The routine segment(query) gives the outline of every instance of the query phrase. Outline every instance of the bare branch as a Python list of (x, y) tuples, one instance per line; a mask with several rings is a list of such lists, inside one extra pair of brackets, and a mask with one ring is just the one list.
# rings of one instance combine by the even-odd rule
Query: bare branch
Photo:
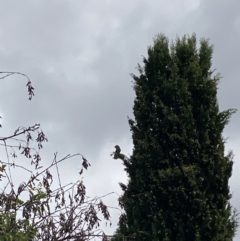
[(28, 81), (26, 85), (28, 89), (29, 99), (30, 101), (34, 95), (34, 89), (31, 84), (31, 82), (28, 76), (27, 75), (20, 72), (5, 71), (1, 71), (0, 74), (4, 74), (4, 76), (0, 77), (0, 79), (4, 79), (10, 76), (15, 74), (17, 75), (21, 75), (27, 78)]

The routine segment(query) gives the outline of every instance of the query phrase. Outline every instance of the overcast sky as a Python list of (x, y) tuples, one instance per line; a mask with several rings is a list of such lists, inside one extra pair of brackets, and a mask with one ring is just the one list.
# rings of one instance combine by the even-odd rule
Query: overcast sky
[[(198, 38), (209, 38), (214, 47), (213, 66), (223, 77), (220, 84), (218, 93), (220, 109), (235, 108), (240, 109), (240, 64), (240, 0), (234, 0), (181, 0), (150, 0), (146, 1), (136, 0), (106, 0), (98, 1), (48, 0), (36, 1), (30, 0), (20, 1), (9, 0), (0, 2), (0, 71), (19, 71), (29, 76), (35, 89), (35, 96), (31, 102), (27, 100), (26, 81), (22, 76), (14, 76), (1, 81), (0, 96), (0, 116), (3, 116), (1, 135), (10, 133), (20, 126), (28, 126), (39, 122), (50, 141), (44, 146), (43, 154), (45, 163), (51, 163), (54, 152), (58, 151), (60, 157), (80, 152), (89, 160), (92, 166), (84, 175), (88, 195), (93, 197), (102, 195), (112, 192), (121, 193), (118, 182), (126, 182), (126, 177), (121, 162), (112, 159), (109, 155), (114, 149), (115, 144), (120, 145), (123, 153), (130, 155), (132, 150), (132, 141), (126, 116), (132, 117), (132, 109), (134, 97), (130, 73), (136, 73), (137, 63), (142, 63), (142, 56), (147, 56), (147, 46), (152, 45), (154, 36), (159, 33), (164, 33), (171, 39), (195, 32)], [(232, 118), (224, 133), (225, 137), (229, 137), (226, 150), (233, 149), (235, 155), (233, 173), (230, 184), (233, 195), (232, 203), (240, 212), (240, 164), (239, 160), (240, 156), (240, 113), (238, 112)], [(61, 166), (64, 171), (62, 177), (66, 183), (78, 179), (77, 170), (82, 166), (79, 157), (68, 161)], [(112, 228), (104, 228), (107, 234), (112, 234), (115, 229), (120, 211), (111, 210), (113, 224)], [(117, 195), (111, 195), (103, 200), (110, 206), (117, 206)], [(234, 240), (240, 240), (240, 233)]]

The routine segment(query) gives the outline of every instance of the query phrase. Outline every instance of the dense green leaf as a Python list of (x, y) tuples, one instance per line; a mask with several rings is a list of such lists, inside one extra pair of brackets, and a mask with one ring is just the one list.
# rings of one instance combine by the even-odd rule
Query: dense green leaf
[(195, 35), (178, 38), (174, 43), (170, 44), (167, 38), (161, 34), (155, 38), (154, 45), (148, 48), (148, 57), (143, 59), (144, 66), (138, 65), (139, 75), (132, 75), (134, 82), (134, 88), (136, 95), (133, 108), (134, 118), (129, 120), (134, 146), (133, 153), (130, 159), (131, 165), (125, 167), (129, 178), (128, 185), (120, 184), (124, 192), (120, 200), (126, 213), (120, 217), (118, 230), (113, 240), (121, 240), (120, 235), (136, 235), (138, 241), (145, 240), (160, 241), (221, 241), (232, 240), (236, 231), (237, 224), (236, 215), (232, 210), (230, 203), (230, 195), (228, 182), (232, 172), (232, 154), (224, 155), (224, 141), (222, 132), (230, 117), (236, 111), (232, 109), (220, 112), (217, 97), (217, 85), (220, 75), (212, 76), (211, 63), (213, 48), (206, 39), (201, 39), (199, 49)]

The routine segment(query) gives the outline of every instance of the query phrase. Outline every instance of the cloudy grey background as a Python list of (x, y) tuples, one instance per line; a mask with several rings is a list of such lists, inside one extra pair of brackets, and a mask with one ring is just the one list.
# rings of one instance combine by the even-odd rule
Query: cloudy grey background
[[(27, 126), (36, 123), (40, 123), (49, 140), (42, 153), (46, 164), (50, 164), (54, 152), (58, 151), (60, 157), (69, 154), (80, 152), (85, 155), (93, 166), (84, 174), (84, 178), (89, 196), (99, 196), (112, 192), (121, 193), (117, 183), (126, 181), (126, 175), (120, 162), (113, 160), (109, 155), (114, 149), (114, 144), (119, 144), (125, 154), (131, 154), (132, 146), (131, 135), (127, 121), (127, 116), (132, 116), (132, 108), (134, 97), (131, 80), (130, 73), (136, 73), (137, 63), (141, 63), (142, 56), (146, 56), (147, 46), (151, 45), (155, 35), (161, 32), (167, 35), (171, 39), (187, 34), (196, 33), (198, 38), (209, 38), (214, 47), (213, 67), (224, 76), (219, 86), (219, 103), (221, 109), (232, 108), (240, 109), (240, 65), (240, 2), (236, 0), (225, 1), (221, 0), (202, 1), (198, 0), (150, 0), (146, 1), (136, 0), (68, 1), (64, 0), (40, 1), (27, 0), (23, 1), (9, 0), (0, 2), (0, 71), (19, 71), (26, 74), (30, 77), (35, 88), (35, 96), (31, 102), (27, 100), (26, 81), (22, 76), (13, 76), (1, 81), (0, 96), (0, 114), (3, 118), (2, 123), (1, 136), (10, 133), (20, 125)], [(235, 154), (235, 163), (230, 184), (233, 195), (232, 203), (240, 212), (240, 191), (239, 187), (240, 177), (240, 148), (239, 126), (240, 114), (238, 111), (232, 118), (224, 133), (225, 137), (229, 137), (226, 150), (233, 149)], [(77, 172), (81, 166), (81, 161), (78, 157), (62, 164), (62, 178), (67, 183), (79, 178)], [(107, 234), (112, 234), (115, 229), (120, 211), (112, 209), (111, 212), (113, 224), (112, 228), (103, 226)], [(103, 199), (110, 206), (117, 207), (117, 193)], [(22, 176), (16, 176), (17, 180), (22, 180)], [(240, 241), (240, 233), (235, 239)]]

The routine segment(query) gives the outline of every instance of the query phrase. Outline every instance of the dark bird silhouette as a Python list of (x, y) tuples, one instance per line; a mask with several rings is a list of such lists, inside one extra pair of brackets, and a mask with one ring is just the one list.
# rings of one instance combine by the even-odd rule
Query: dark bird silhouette
[(115, 150), (116, 148), (115, 153), (115, 154), (119, 155), (121, 151), (120, 147), (117, 145), (115, 145)]
[(124, 163), (124, 164), (127, 168), (130, 167), (131, 163), (130, 164), (130, 159), (128, 157), (121, 153), (121, 148), (117, 145), (113, 146), (115, 147), (115, 152), (114, 152), (110, 155), (113, 156), (114, 159), (121, 159)]

